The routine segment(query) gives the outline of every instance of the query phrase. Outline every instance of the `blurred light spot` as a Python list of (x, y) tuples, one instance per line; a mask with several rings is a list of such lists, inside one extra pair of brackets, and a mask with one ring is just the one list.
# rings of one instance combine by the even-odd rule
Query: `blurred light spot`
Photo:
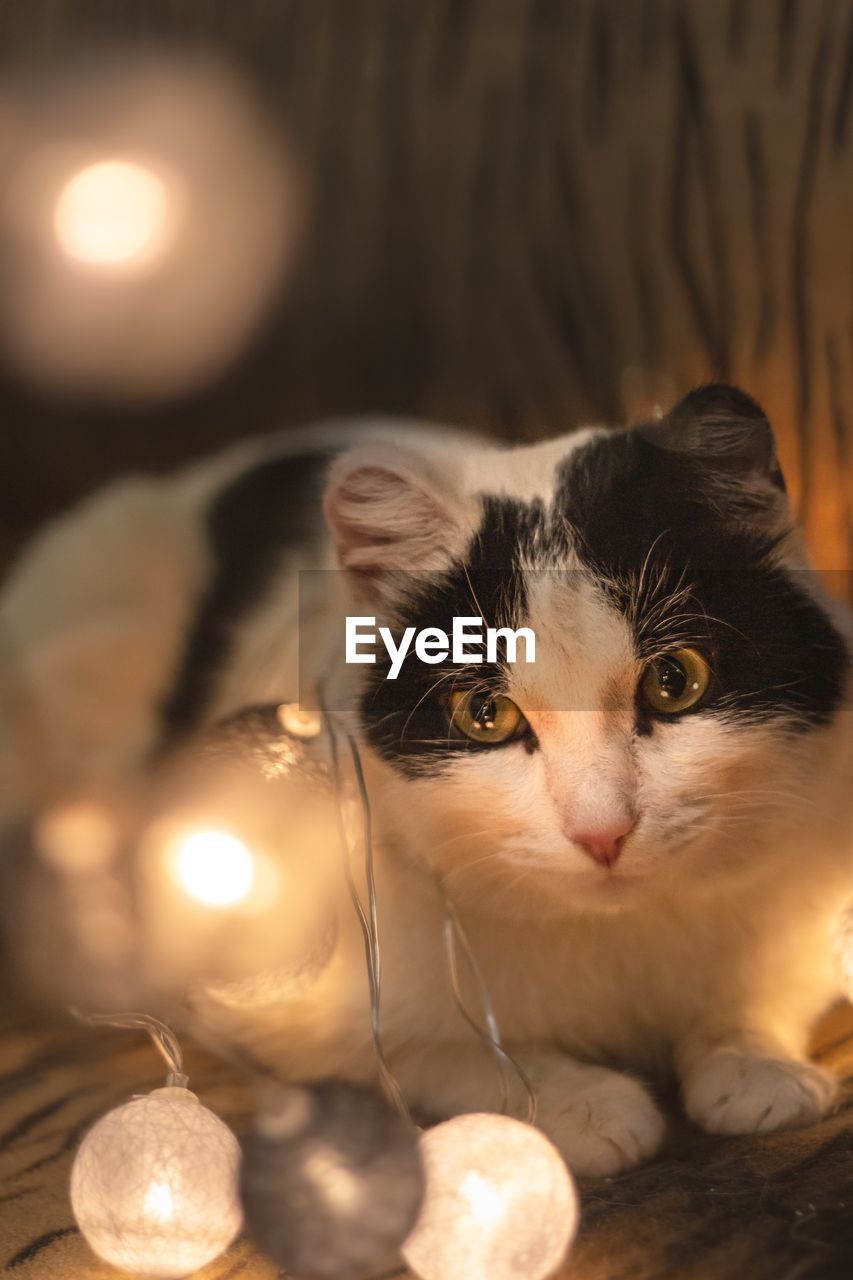
[(158, 401), (197, 390), (219, 378), (244, 349), (269, 310), (300, 251), (307, 208), (305, 176), (286, 139), (264, 116), (252, 89), (229, 64), (203, 56), (124, 49), (87, 58), (59, 58), (34, 73), (0, 76), (0, 347), (19, 372), (44, 390), (130, 402)]
[(330, 1205), (342, 1213), (353, 1212), (364, 1207), (365, 1193), (364, 1184), (354, 1171), (346, 1167), (339, 1153), (326, 1143), (318, 1142), (314, 1150), (305, 1158), (303, 1170), (305, 1176), (317, 1193)]
[(43, 861), (65, 874), (88, 874), (105, 868), (111, 862), (115, 852), (117, 837), (114, 823), (102, 806), (90, 801), (81, 801), (65, 805), (45, 814), (37, 822), (34, 835), (37, 852)]
[(255, 876), (254, 861), (251, 852), (243, 842), (229, 833), (217, 831), (192, 832), (181, 840), (175, 856), (176, 875), (181, 886), (188, 895), (199, 903), (214, 907), (232, 906), (246, 899), (254, 884)]
[(168, 229), (170, 200), (166, 185), (154, 172), (139, 164), (122, 160), (108, 160), (85, 167), (68, 181), (59, 195), (54, 214), (54, 228), (61, 247), (69, 256), (82, 262), (104, 267), (131, 264), (161, 248)]
[(150, 1184), (145, 1194), (144, 1201), (144, 1212), (147, 1219), (160, 1224), (170, 1222), (174, 1214), (174, 1208), (172, 1192), (170, 1186), (165, 1182), (159, 1182), (155, 1181)]
[(465, 1175), (460, 1185), (460, 1193), (467, 1200), (474, 1218), (484, 1227), (490, 1227), (500, 1223), (507, 1213), (507, 1198), (484, 1177), (472, 1170)]
[(285, 732), (294, 737), (301, 739), (310, 739), (318, 736), (322, 729), (322, 719), (318, 713), (302, 707), (295, 703), (280, 704), (276, 711), (280, 723)]

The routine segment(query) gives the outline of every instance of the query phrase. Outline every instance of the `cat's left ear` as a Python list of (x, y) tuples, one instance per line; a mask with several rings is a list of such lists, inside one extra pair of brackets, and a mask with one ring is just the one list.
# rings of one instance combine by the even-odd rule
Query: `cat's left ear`
[(363, 588), (380, 590), (394, 574), (397, 585), (401, 585), (400, 573), (442, 570), (465, 551), (482, 514), (476, 499), (461, 490), (452, 457), (425, 456), (405, 446), (383, 440), (356, 445), (333, 463), (324, 500), (324, 513), (336, 546), (339, 565), (357, 576)]
[(778, 459), (774, 433), (763, 409), (748, 395), (736, 387), (725, 384), (710, 384), (690, 392), (660, 420), (639, 429), (644, 438), (659, 448), (689, 457), (709, 473), (752, 491), (756, 498), (763, 492), (769, 497), (785, 494), (785, 483)]

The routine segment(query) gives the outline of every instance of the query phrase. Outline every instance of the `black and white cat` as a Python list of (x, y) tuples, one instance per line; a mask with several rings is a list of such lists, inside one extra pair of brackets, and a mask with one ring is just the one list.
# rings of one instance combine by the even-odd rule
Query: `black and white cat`
[[(499, 1105), (494, 1063), (460, 1018), (444, 970), (438, 876), (455, 903), (487, 978), (503, 1034), (536, 1084), (540, 1123), (580, 1174), (610, 1174), (651, 1155), (663, 1139), (664, 1121), (644, 1083), (677, 1072), (687, 1113), (706, 1129), (729, 1134), (808, 1123), (833, 1103), (834, 1081), (804, 1058), (810, 1027), (835, 994), (831, 930), (853, 883), (853, 738), (850, 621), (822, 592), (792, 527), (771, 430), (760, 409), (737, 389), (714, 385), (690, 394), (662, 419), (630, 431), (595, 429), (516, 449), (409, 423), (249, 444), (169, 480), (135, 480), (113, 488), (46, 530), (22, 559), (0, 603), (0, 624), (18, 655), (48, 740), (44, 774), (72, 792), (99, 776), (132, 772), (160, 745), (246, 706), (292, 699), (297, 675), (297, 569), (340, 567), (338, 599), (310, 623), (318, 676), (344, 612), (378, 615), (395, 624), (451, 628), (453, 616), (480, 615), (491, 625), (531, 626), (538, 640), (535, 664), (428, 665), (408, 658), (393, 682), (385, 660), (346, 668), (331, 684), (333, 701), (360, 740), (376, 822), (386, 1050), (410, 1103), (435, 1117)], [(321, 987), (291, 1006), (264, 1014), (211, 1011), (295, 1078), (374, 1075), (363, 961), (354, 923)], [(15, 776), (14, 742), (4, 752), (6, 813), (41, 802)]]

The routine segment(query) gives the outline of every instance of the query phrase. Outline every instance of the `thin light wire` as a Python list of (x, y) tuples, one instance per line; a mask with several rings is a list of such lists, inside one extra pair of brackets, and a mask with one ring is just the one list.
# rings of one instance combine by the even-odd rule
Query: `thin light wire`
[[(352, 876), (350, 854), (342, 803), (342, 784), (337, 729), (324, 697), (322, 687), (317, 688), (317, 701), (327, 729), (336, 799), (336, 818), (344, 859), (348, 887), (362, 931), (369, 979), (372, 1036), (381, 1080), (390, 1099), (400, 1114), (412, 1119), (398, 1082), (388, 1066), (383, 1047), (381, 1029), (381, 951), (374, 863), (371, 807), (358, 746), (352, 735), (344, 729), (350, 752), (362, 809), (367, 911), (362, 902)], [(528, 1123), (534, 1123), (537, 1109), (535, 1092), (527, 1074), (503, 1044), (486, 981), (467, 934), (443, 885), (439, 884), (444, 910), (444, 947), (454, 999), (461, 1014), (473, 1031), (488, 1047), (496, 1059), (501, 1083), (501, 1111), (507, 1115), (510, 1105), (508, 1070), (516, 1076), (525, 1096)], [(476, 987), (485, 1027), (469, 1012), (462, 990), (458, 963), (457, 940), (464, 954)]]
[[(485, 978), (470, 941), (443, 884), (439, 882), (444, 911), (444, 928), (443, 933), (448, 970), (455, 1001), (464, 1019), (495, 1056), (501, 1081), (501, 1112), (508, 1115), (510, 1102), (507, 1069), (515, 1075), (525, 1093), (528, 1124), (535, 1124), (537, 1107), (536, 1094), (528, 1075), (517, 1061), (503, 1045), (496, 1016)], [(485, 1026), (481, 1025), (468, 1009), (462, 991), (459, 972), (457, 940), (463, 952), (476, 987)]]
[(380, 1081), (390, 1101), (399, 1114), (411, 1123), (412, 1118), (401, 1089), (387, 1062), (382, 1041), (381, 1018), (381, 956), (374, 860), (371, 807), (357, 744), (350, 734), (344, 731), (348, 743), (359, 794), (363, 818), (362, 836), (364, 849), (365, 878), (368, 898), (367, 911), (361, 900), (351, 870), (351, 852), (343, 809), (343, 791), (337, 729), (324, 697), (322, 687), (317, 688), (317, 701), (328, 733), (336, 804), (336, 818), (348, 888), (362, 932), (368, 977), (372, 1037)]
[[(381, 958), (371, 806), (358, 746), (352, 735), (344, 729), (361, 803), (365, 878), (369, 905), (365, 910), (352, 874), (351, 851), (343, 808), (343, 790), (337, 728), (319, 687), (318, 704), (328, 732), (336, 805), (336, 819), (348, 888), (362, 932), (369, 985), (372, 1038), (381, 1082), (394, 1108), (411, 1124), (412, 1118), (400, 1087), (387, 1062), (382, 1041), (381, 1016)], [(501, 1081), (501, 1110), (506, 1115), (510, 1105), (507, 1069), (514, 1073), (526, 1095), (528, 1124), (536, 1121), (536, 1095), (527, 1073), (504, 1047), (485, 978), (467, 934), (443, 884), (439, 883), (444, 912), (443, 940), (454, 999), (465, 1021), (495, 1055)], [(167, 1065), (167, 1086), (186, 1087), (189, 1078), (183, 1071), (183, 1054), (176, 1036), (166, 1024), (151, 1015), (138, 1013), (111, 1014), (86, 1014), (72, 1007), (70, 1011), (81, 1024), (146, 1031)], [(458, 962), (458, 945), (463, 952), (475, 984), (485, 1027), (469, 1012), (462, 990)], [(269, 1069), (263, 1068), (249, 1055), (238, 1054), (239, 1064), (268, 1078), (276, 1075)]]
[(106, 1026), (119, 1029), (142, 1030), (146, 1031), (167, 1065), (167, 1086), (186, 1088), (189, 1078), (184, 1072), (183, 1054), (176, 1036), (166, 1024), (151, 1015), (136, 1013), (114, 1014), (86, 1014), (73, 1007), (69, 1010), (75, 1018), (83, 1024), (91, 1026)]

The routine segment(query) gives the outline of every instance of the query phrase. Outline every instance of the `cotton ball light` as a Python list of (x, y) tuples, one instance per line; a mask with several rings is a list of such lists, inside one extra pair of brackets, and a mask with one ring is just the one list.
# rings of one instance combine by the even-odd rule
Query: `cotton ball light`
[(174, 872), (180, 886), (192, 900), (211, 907), (230, 907), (246, 899), (254, 885), (256, 874), (253, 855), (244, 842), (229, 831), (189, 831), (177, 841), (174, 853)]
[(71, 1203), (79, 1228), (94, 1252), (107, 1262), (132, 1273), (161, 1280), (178, 1280), (217, 1258), (236, 1237), (242, 1222), (238, 1191), (239, 1145), (231, 1131), (186, 1088), (169, 1086), (132, 1100), (103, 1116), (86, 1135), (74, 1160), (71, 1177)]
[(420, 1217), (402, 1252), (408, 1265), (423, 1280), (527, 1280), (544, 1280), (561, 1266), (574, 1235), (578, 1219), (578, 1202), (573, 1180), (557, 1150), (538, 1130), (517, 1120), (493, 1114), (476, 1114), (459, 1116), (424, 1133), (420, 1143), (428, 1187)]
[(138, 933), (150, 998), (190, 995), (192, 1004), (240, 1010), (270, 1006), (298, 998), (325, 975), (336, 952), (340, 911), (350, 909), (341, 872), (341, 844), (333, 791), (321, 746), (303, 735), (313, 726), (302, 716), (299, 739), (285, 732), (275, 704), (246, 707), (173, 751), (152, 783), (151, 798), (141, 822), (131, 870), (136, 891)]
[(301, 998), (316, 984), (326, 971), (336, 950), (338, 939), (337, 920), (331, 920), (324, 929), (318, 929), (310, 947), (306, 947), (304, 955), (286, 968), (262, 970), (247, 978), (228, 981), (207, 980), (194, 985), (191, 990), (194, 1003), (208, 999), (228, 1009), (255, 1010), (267, 1008)]
[(374, 1090), (338, 1082), (329, 1082), (307, 1089), (293, 1089), (272, 1094), (243, 1145), (242, 1194), (247, 1227), (263, 1251), (288, 1272), (308, 1280), (365, 1280), (397, 1268), (402, 1244), (416, 1220), (423, 1196), (423, 1172), (415, 1130)]

